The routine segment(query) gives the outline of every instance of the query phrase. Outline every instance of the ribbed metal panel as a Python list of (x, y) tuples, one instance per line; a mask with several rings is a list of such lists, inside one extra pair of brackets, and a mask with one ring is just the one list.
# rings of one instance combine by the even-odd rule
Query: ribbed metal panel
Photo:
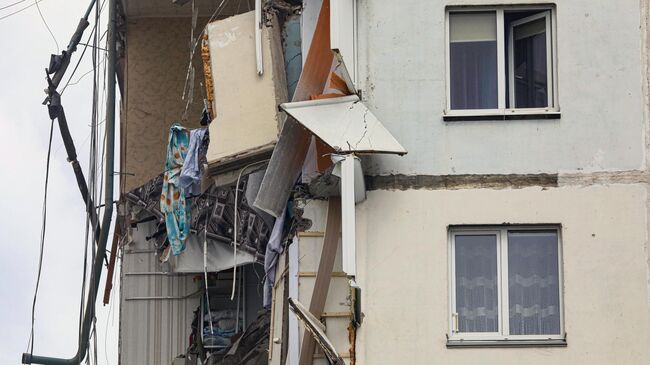
[(121, 272), (120, 365), (169, 365), (175, 357), (185, 352), (189, 344), (189, 338), (194, 311), (199, 305), (198, 285), (192, 281), (193, 275), (183, 275), (165, 274), (151, 243), (144, 238), (152, 234), (154, 225), (150, 223), (140, 225), (133, 232), (133, 243), (125, 247)]

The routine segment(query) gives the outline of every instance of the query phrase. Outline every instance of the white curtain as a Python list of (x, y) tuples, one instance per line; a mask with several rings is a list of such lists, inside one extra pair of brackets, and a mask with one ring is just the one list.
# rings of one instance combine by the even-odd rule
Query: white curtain
[(458, 332), (498, 332), (498, 294), (497, 271), (497, 242), (496, 235), (455, 235), (455, 253), (456, 311), (458, 315)]
[(558, 247), (558, 237), (555, 231), (548, 232), (508, 232), (508, 239), (509, 321), (510, 335), (539, 335), (560, 334), (560, 327)]

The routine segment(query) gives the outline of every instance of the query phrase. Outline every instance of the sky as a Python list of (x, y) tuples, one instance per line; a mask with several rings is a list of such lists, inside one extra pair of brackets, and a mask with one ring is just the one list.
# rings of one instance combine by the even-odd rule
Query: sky
[[(0, 26), (0, 48), (3, 52), (0, 62), (0, 125), (4, 133), (0, 149), (5, 157), (0, 162), (4, 178), (0, 180), (1, 201), (0, 208), (0, 312), (0, 364), (21, 364), (21, 353), (26, 352), (30, 332), (32, 303), (35, 287), (39, 253), (43, 191), (50, 123), (46, 107), (42, 105), (46, 83), (44, 69), (48, 66), (50, 54), (57, 53), (57, 47), (31, 0), (10, 6), (19, 0), (0, 0)], [(84, 206), (70, 165), (67, 160), (58, 128), (55, 124), (50, 172), (47, 227), (40, 287), (36, 303), (34, 355), (70, 358), (77, 352), (80, 298), (83, 267), (85, 219)], [(92, 93), (92, 72), (66, 90), (62, 98), (72, 136), (76, 144), (80, 162), (87, 177)], [(98, 364), (117, 364), (119, 285), (115, 282), (110, 305), (104, 307), (101, 302), (106, 274), (104, 269), (97, 304), (97, 330)], [(43, 15), (60, 47), (66, 47), (90, 0), (42, 0), (39, 5)], [(73, 78), (73, 83), (92, 68), (89, 49)], [(70, 74), (81, 53), (80, 45), (63, 80)], [(17, 14), (2, 18), (27, 6), (31, 7)]]

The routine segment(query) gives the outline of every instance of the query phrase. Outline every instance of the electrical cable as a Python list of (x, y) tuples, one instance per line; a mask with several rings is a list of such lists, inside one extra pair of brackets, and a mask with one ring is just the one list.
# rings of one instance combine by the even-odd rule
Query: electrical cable
[[(196, 49), (198, 45), (202, 38), (202, 36), (196, 37), (196, 40), (190, 50), (189, 60), (187, 70), (186, 77), (183, 89), (182, 99), (185, 100), (185, 95), (187, 91), (189, 81), (192, 68), (192, 63)], [(203, 34), (206, 30), (209, 23), (219, 16), (225, 7), (224, 5), (230, 0), (221, 0), (220, 4), (217, 7), (211, 16), (206, 23), (202, 30), (200, 34)], [(189, 100), (186, 104), (182, 115), (186, 117), (189, 107)]]
[(19, 0), (21, 1), (17, 1), (8, 5), (1, 7), (0, 6), (0, 10), (3, 10), (13, 6), (17, 5), (26, 1), (28, 0)]
[(59, 44), (44, 17), (41, 10), (39, 5), (38, 4), (39, 0), (34, 0), (34, 6), (35, 4), (39, 14), (42, 21), (52, 38), (56, 46), (57, 50), (56, 54), (60, 53), (60, 49)]
[(31, 326), (30, 337), (28, 343), (28, 345), (30, 356), (33, 355), (34, 339), (35, 310), (42, 269), (42, 267), (44, 246), (47, 220), (47, 197), (49, 181), (50, 162), (52, 147), (52, 141), (54, 125), (54, 120), (51, 120), (51, 125), (49, 137), (45, 176), (42, 210), (42, 222), (40, 244), (40, 251), (39, 255), (37, 277), (33, 299), (31, 315)]
[(235, 188), (234, 216), (233, 247), (233, 278), (231, 296), (230, 301), (234, 300), (235, 288), (236, 280), (237, 258), (237, 237), (238, 233), (237, 226), (239, 220), (238, 211), (238, 198), (239, 186), (242, 175), (246, 169), (252, 166), (269, 162), (270, 159), (254, 162), (247, 165), (240, 170), (236, 183)]
[[(97, 189), (96, 181), (97, 157), (97, 79), (94, 75), (93, 79), (93, 91), (91, 123), (91, 132), (89, 136), (91, 140), (89, 151), (89, 163), (88, 172), (89, 180), (88, 184), (89, 191), (89, 195), (93, 197), (93, 201), (97, 201), (96, 191)], [(79, 330), (81, 334), (85, 298), (88, 258), (88, 245), (91, 241), (89, 237), (90, 229), (90, 219), (87, 215), (86, 220), (85, 242), (84, 247), (83, 270), (82, 282), (80, 299)], [(96, 30), (99, 25), (99, 7), (95, 4), (96, 13), (93, 31), (95, 35), (93, 44), (96, 44), (97, 34)], [(95, 48), (93, 48), (94, 52), (92, 58), (94, 74), (96, 75), (97, 63), (96, 64), (97, 55)], [(95, 228), (97, 227), (92, 227), (92, 237), (96, 236)], [(86, 206), (87, 211), (96, 207)], [(83, 340), (79, 338), (80, 343)], [(89, 199), (88, 204), (91, 204)]]
[(0, 20), (3, 20), (21, 12), (28, 9), (36, 4), (37, 1), (39, 3), (45, 0), (37, 0), (36, 2), (26, 6), (18, 10), (6, 15), (2, 17), (0, 17)]
[[(204, 238), (203, 247), (204, 255), (203, 253), (204, 272), (205, 292), (207, 309), (209, 320), (211, 335), (214, 333), (213, 323), (211, 313), (211, 308), (209, 298), (208, 278), (207, 271), (207, 230), (208, 220), (211, 219), (211, 215), (206, 215), (206, 222), (204, 228)], [(203, 316), (203, 313), (200, 314)], [(216, 208), (216, 201), (215, 206)]]

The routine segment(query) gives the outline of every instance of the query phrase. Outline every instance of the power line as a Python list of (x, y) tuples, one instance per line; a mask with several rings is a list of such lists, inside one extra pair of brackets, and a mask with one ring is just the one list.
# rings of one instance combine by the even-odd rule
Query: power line
[[(62, 96), (66, 89), (71, 83), (71, 81), (79, 66), (87, 49), (91, 39), (97, 30), (97, 24), (95, 24), (85, 43), (81, 54), (75, 66), (66, 83), (62, 89), (60, 93)], [(100, 14), (103, 7), (106, 0), (104, 0), (100, 7)], [(83, 74), (77, 82), (71, 84), (73, 85), (79, 82), (82, 77), (87, 74)], [(104, 34), (108, 32), (106, 31)], [(102, 37), (103, 39), (103, 34)]]
[(44, 191), (42, 209), (42, 222), (40, 244), (40, 252), (39, 256), (37, 277), (33, 300), (31, 315), (31, 327), (30, 338), (28, 344), (30, 355), (33, 355), (34, 339), (35, 308), (40, 281), (42, 268), (43, 256), (45, 237), (47, 217), (47, 197), (49, 181), (50, 161), (52, 146), (52, 141), (54, 125), (54, 119), (51, 122), (51, 127), (49, 137), (48, 150), (46, 162), (46, 169), (44, 187)]
[(26, 1), (27, 0), (19, 0), (21, 1), (17, 1), (8, 5), (1, 7), (0, 6), (0, 10), (3, 10), (13, 6), (17, 5)]
[(39, 5), (38, 4), (39, 0), (34, 0), (34, 4), (36, 5), (38, 12), (42, 21), (52, 38), (56, 46), (57, 50), (57, 55), (60, 51), (60, 49), (59, 44), (50, 28), (43, 15)]
[(0, 17), (0, 20), (2, 20), (12, 16), (21, 12), (45, 0), (35, 0), (35, 2), (29, 5), (11, 13), (6, 15), (2, 17)]

